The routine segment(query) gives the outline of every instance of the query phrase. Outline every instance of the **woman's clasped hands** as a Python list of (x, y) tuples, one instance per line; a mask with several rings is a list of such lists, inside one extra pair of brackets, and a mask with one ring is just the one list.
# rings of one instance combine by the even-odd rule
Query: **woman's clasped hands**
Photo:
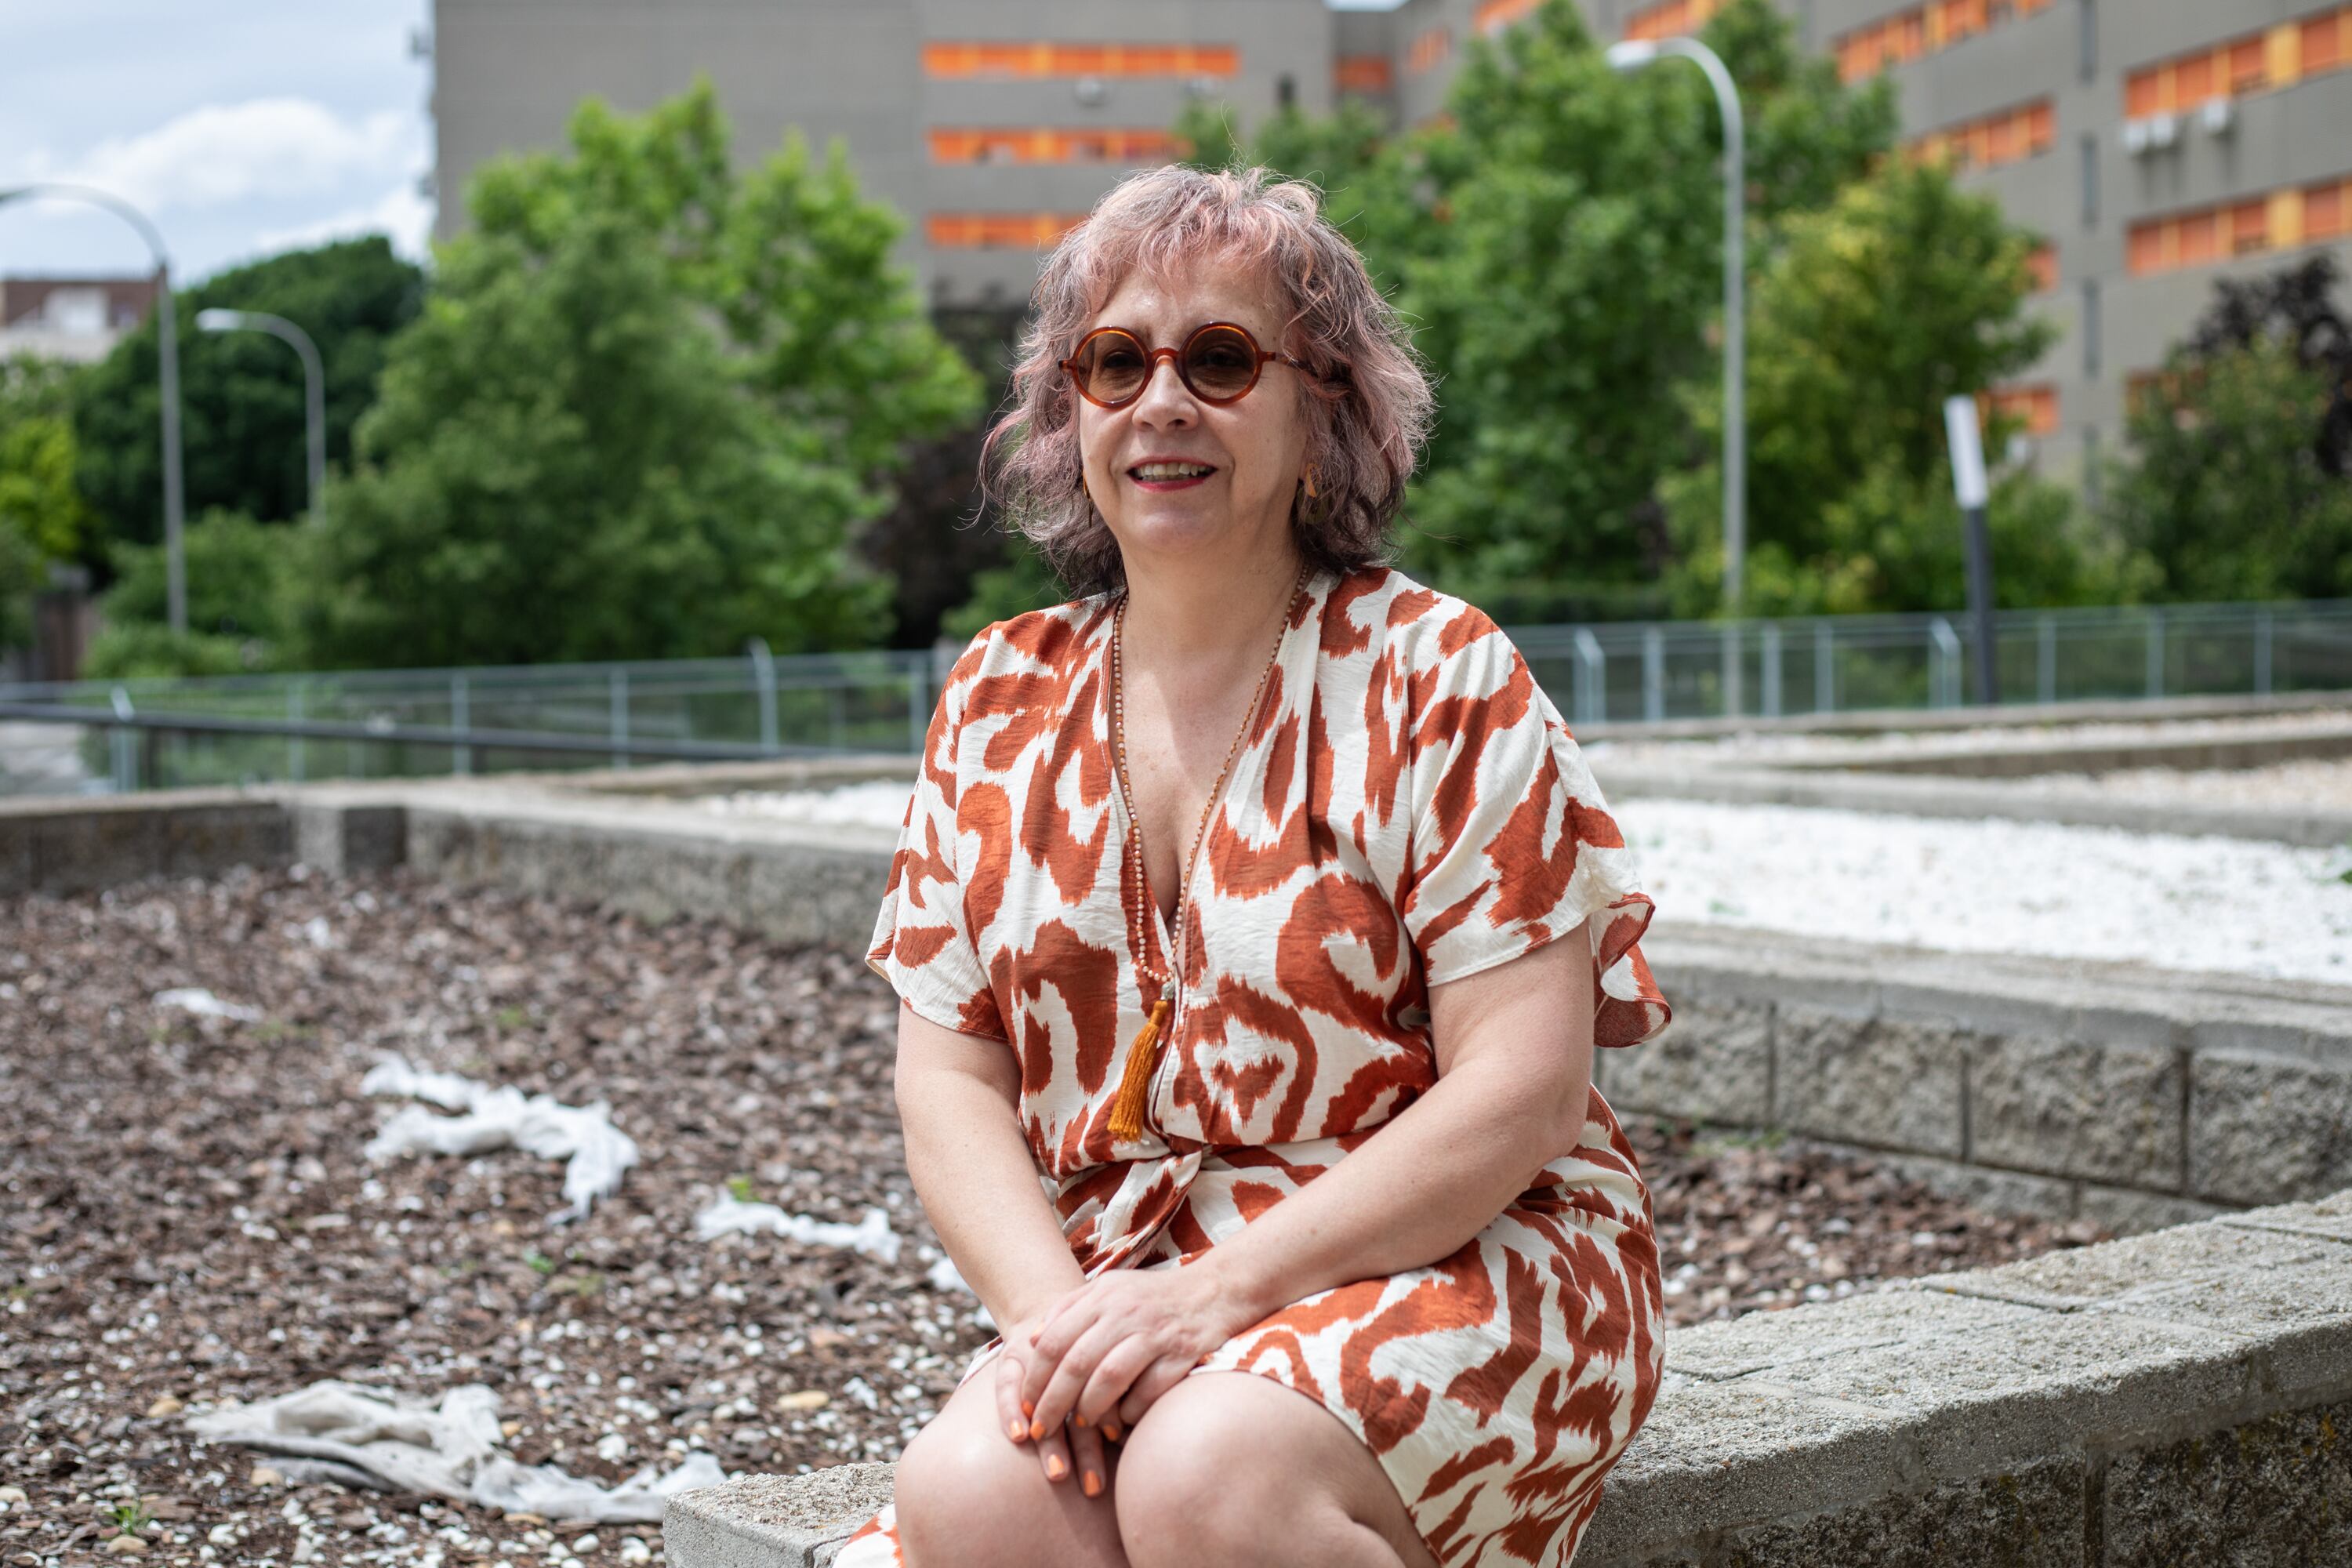
[(1146, 1270), (1114, 1268), (1089, 1280), (1007, 1331), (996, 1371), (999, 1415), (1009, 1437), (1035, 1444), (1048, 1480), (1060, 1481), (1076, 1475), (1085, 1496), (1100, 1497), (1109, 1483), (1104, 1444), (1118, 1442), (1158, 1398), (1179, 1384), (1202, 1359), (1257, 1317), (1236, 1317), (1235, 1304), (1213, 1281), (1211, 1269), (1198, 1264)]

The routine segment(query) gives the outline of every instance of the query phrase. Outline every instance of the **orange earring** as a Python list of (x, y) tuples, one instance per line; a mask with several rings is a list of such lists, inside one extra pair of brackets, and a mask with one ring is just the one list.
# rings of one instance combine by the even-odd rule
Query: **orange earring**
[(1306, 471), (1303, 480), (1306, 496), (1310, 500), (1318, 497), (1317, 470), (1311, 463)]

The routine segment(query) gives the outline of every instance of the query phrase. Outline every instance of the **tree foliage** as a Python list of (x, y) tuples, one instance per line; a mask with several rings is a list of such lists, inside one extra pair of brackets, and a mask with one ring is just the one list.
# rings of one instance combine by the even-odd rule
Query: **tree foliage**
[[(2030, 366), (2050, 345), (2053, 329), (2026, 310), (2032, 237), (2008, 224), (1995, 202), (1962, 192), (1940, 167), (1890, 160), (1818, 212), (1792, 215), (1753, 284), (1747, 387), (1749, 448), (1745, 613), (1779, 615), (1947, 608), (1965, 601), (1961, 521), (1952, 492), (1942, 405), (1951, 395), (1978, 395)], [(1989, 508), (1998, 602), (2013, 605), (2070, 604), (2116, 589), (2074, 521), (2072, 494), (2024, 472), (2003, 476)], [(1719, 609), (1724, 557), (1717, 449), (1725, 415), (1719, 390), (1706, 384), (1689, 399), (1710, 459), (1666, 483), (1676, 550), (1670, 575), (1677, 615), (1706, 615)], [(1998, 454), (2015, 423), (1993, 420), (1987, 447)]]
[(283, 662), (291, 629), (292, 553), (288, 549), (289, 531), (281, 524), (266, 524), (242, 514), (218, 508), (189, 521), (184, 534), (188, 595), (188, 632), (175, 635), (167, 626), (167, 568), (162, 545), (117, 544), (111, 552), (115, 580), (103, 599), (104, 627), (88, 652), (83, 673), (89, 679), (217, 675), (268, 668)]
[(71, 556), (89, 524), (89, 511), (75, 482), (75, 443), (69, 411), (71, 367), (57, 363), (17, 354), (0, 360), (0, 647), (16, 645), (27, 634), (29, 596), (40, 587), (49, 562)]
[(860, 198), (838, 148), (820, 169), (797, 142), (744, 175), (731, 173), (726, 132), (707, 84), (639, 119), (586, 105), (573, 119), (571, 153), (506, 161), (483, 172), (469, 195), (475, 229), (445, 247), (426, 315), (395, 345), (377, 406), (360, 429), (361, 466), (315, 545), (300, 636), (320, 661), (399, 665), (730, 654), (757, 635), (779, 651), (871, 645), (887, 629), (887, 586), (854, 560), (854, 531), (888, 504), (885, 476), (905, 442), (969, 416), (977, 398), (973, 374), (927, 325), (887, 254), (897, 220)]
[[(332, 468), (350, 461), (352, 427), (374, 399), (389, 342), (418, 314), (424, 292), (424, 275), (377, 236), (281, 254), (217, 273), (176, 299), (187, 509), (191, 516), (219, 507), (270, 523), (299, 518), (308, 507), (304, 373), (291, 348), (262, 333), (200, 333), (194, 322), (199, 310), (219, 307), (271, 312), (295, 322), (316, 342), (324, 368), (328, 458)], [(152, 316), (77, 382), (74, 404), (80, 488), (100, 520), (86, 553), (101, 563), (110, 541), (152, 543), (163, 537), (158, 324)]]

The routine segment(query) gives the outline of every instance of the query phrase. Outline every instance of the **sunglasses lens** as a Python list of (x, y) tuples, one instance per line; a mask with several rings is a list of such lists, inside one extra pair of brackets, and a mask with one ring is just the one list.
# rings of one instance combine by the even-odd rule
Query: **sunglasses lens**
[(1234, 398), (1250, 387), (1258, 371), (1258, 358), (1255, 343), (1244, 334), (1232, 328), (1219, 327), (1197, 334), (1187, 345), (1183, 362), (1184, 376), (1198, 395), (1213, 399)]
[(1107, 403), (1118, 403), (1135, 395), (1146, 383), (1150, 363), (1136, 340), (1123, 332), (1108, 331), (1096, 333), (1080, 347), (1074, 366), (1077, 380), (1092, 397)]

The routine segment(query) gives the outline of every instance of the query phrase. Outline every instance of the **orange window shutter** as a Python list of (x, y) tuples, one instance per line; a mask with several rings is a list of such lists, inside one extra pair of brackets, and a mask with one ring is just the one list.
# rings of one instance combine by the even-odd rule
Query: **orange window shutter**
[(2128, 239), (2127, 269), (2135, 276), (2147, 275), (2162, 270), (2163, 226), (2159, 221), (2135, 225), (2130, 231)]
[(2157, 70), (2145, 69), (2132, 73), (2126, 81), (2126, 113), (2127, 118), (2141, 119), (2159, 112), (2160, 79)]
[(2347, 192), (2352, 192), (2352, 181), (2313, 187), (2304, 193), (2302, 205), (2302, 238), (2310, 242), (2332, 240), (2344, 237), (2352, 226), (2347, 225)]
[(2202, 265), (2216, 259), (2219, 254), (2218, 225), (2216, 215), (2208, 212), (2185, 216), (2179, 220), (2179, 241), (2178, 264), (2185, 268)]
[(2238, 204), (2230, 213), (2230, 248), (2232, 255), (2243, 255), (2269, 248), (2269, 203), (2264, 199)]
[(2263, 38), (2257, 37), (2239, 41), (2230, 47), (2228, 54), (2228, 77), (2230, 91), (2237, 95), (2259, 90), (2265, 85), (2266, 67), (2266, 52)]
[(2032, 111), (2031, 132), (2030, 135), (2032, 149), (2036, 153), (2046, 151), (2056, 143), (2054, 108), (2048, 100), (2035, 106)]
[(2053, 245), (2044, 241), (2028, 256), (2027, 266), (2036, 292), (2048, 292), (2055, 289), (2059, 279), (2057, 257)]
[(2211, 56), (2199, 56), (2179, 62), (2176, 67), (2175, 84), (2176, 105), (2182, 111), (2192, 110), (2215, 95), (2213, 63)]
[(2305, 75), (2336, 68), (2343, 58), (2342, 30), (2343, 16), (2340, 12), (2305, 20), (2301, 26), (2301, 67)]

